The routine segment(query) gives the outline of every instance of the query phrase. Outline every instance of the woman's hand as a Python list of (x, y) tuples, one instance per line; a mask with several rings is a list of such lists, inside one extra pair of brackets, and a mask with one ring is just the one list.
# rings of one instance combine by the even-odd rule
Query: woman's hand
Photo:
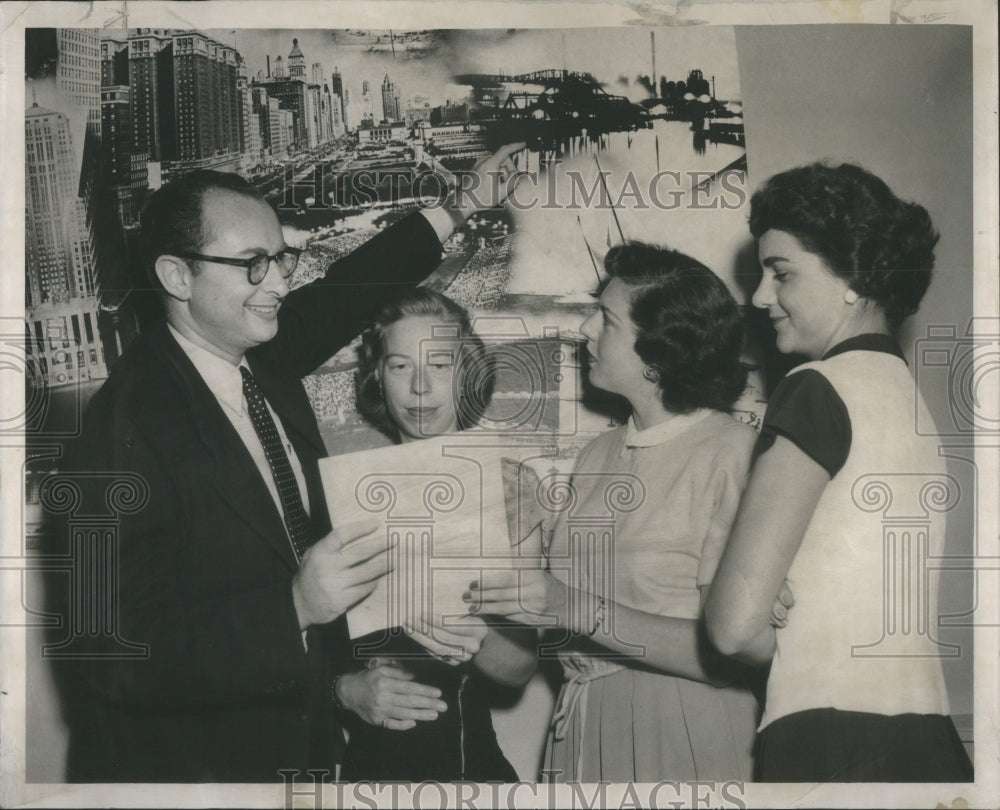
[(433, 625), (425, 619), (421, 625), (430, 631), (422, 632), (411, 625), (404, 626), (405, 633), (423, 646), (436, 658), (454, 666), (468, 661), (477, 654), (488, 631), (488, 627), (482, 619), (476, 616), (458, 617), (445, 628), (439, 625)]
[(382, 664), (374, 668), (341, 675), (335, 686), (337, 699), (348, 709), (370, 724), (401, 731), (411, 729), (420, 721), (433, 721), (441, 713), (447, 710), (447, 704), (440, 700), (441, 691), (435, 688), (414, 682), (412, 673), (390, 664)]
[(471, 583), (469, 591), (463, 594), (463, 599), (469, 606), (470, 613), (503, 616), (524, 624), (547, 627), (568, 627), (568, 587), (546, 571), (535, 569), (511, 570), (493, 570), (484, 572), (479, 580)]
[(793, 607), (795, 603), (794, 596), (791, 591), (786, 578), (780, 588), (770, 615), (770, 624), (776, 628), (782, 628), (786, 626), (788, 622), (788, 610)]

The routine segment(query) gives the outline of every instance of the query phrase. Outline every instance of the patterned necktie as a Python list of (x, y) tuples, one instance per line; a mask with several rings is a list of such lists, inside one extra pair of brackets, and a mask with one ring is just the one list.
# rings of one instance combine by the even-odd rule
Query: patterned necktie
[(263, 447), (279, 495), (285, 522), (296, 555), (299, 560), (312, 541), (308, 516), (305, 511), (297, 482), (275, 425), (259, 387), (250, 371), (241, 365), (240, 370), (243, 380), (243, 390), (252, 424)]

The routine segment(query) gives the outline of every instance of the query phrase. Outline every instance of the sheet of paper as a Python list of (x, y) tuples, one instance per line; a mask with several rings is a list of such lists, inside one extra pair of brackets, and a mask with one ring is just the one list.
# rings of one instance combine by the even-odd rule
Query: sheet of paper
[(495, 435), (469, 432), (322, 459), (320, 467), (334, 528), (349, 533), (351, 526), (373, 518), (380, 522), (386, 542), (392, 544), (393, 571), (377, 585), (375, 591), (347, 613), (352, 639), (386, 628), (411, 625), (429, 632), (429, 623), (445, 626), (468, 613), (461, 597), (481, 571), (492, 568), (537, 566), (540, 552), (537, 508), (530, 503), (534, 488), (526, 484), (532, 469), (521, 461), (555, 452), (538, 443), (516, 444)]

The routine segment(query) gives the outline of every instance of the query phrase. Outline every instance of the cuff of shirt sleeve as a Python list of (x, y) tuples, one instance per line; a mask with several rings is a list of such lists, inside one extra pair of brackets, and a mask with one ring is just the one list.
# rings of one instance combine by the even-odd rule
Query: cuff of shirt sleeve
[(460, 212), (446, 206), (421, 209), (421, 213), (431, 225), (442, 244), (458, 227), (465, 223), (465, 215)]

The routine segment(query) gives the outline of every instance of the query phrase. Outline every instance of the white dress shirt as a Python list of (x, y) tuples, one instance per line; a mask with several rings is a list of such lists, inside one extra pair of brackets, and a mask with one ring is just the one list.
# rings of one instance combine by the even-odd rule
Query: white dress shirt
[[(242, 377), (239, 367), (195, 344), (168, 324), (169, 331), (192, 362), (201, 377), (217, 400), (249, 452), (280, 514), (282, 510), (280, 498), (265, 452), (251, 420), (243, 393)], [(288, 457), (300, 492), (305, 510), (309, 514), (309, 499), (302, 467), (278, 417), (268, 403), (268, 408)], [(244, 358), (239, 365), (249, 368)]]

